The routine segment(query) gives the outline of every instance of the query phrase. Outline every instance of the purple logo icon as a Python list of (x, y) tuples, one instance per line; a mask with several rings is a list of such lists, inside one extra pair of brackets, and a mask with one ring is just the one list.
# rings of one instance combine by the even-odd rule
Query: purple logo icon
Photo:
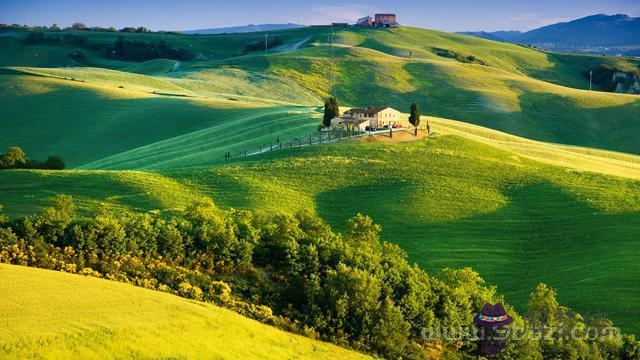
[(474, 323), (479, 331), (479, 349), (483, 354), (491, 356), (497, 355), (499, 353), (505, 348), (504, 337), (500, 335), (500, 332), (508, 325), (512, 322), (512, 318), (508, 315), (506, 313), (502, 304), (501, 303), (493, 304), (486, 303), (483, 307), (481, 313), (474, 318)]

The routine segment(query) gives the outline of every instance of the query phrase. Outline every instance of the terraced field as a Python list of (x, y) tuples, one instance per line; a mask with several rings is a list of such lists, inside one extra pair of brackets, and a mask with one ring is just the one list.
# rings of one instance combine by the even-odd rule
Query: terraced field
[(76, 358), (95, 359), (106, 358), (185, 358), (204, 357), (220, 359), (280, 359), (284, 358), (321, 359), (329, 356), (344, 359), (359, 359), (365, 356), (335, 346), (288, 333), (246, 318), (231, 311), (208, 304), (188, 300), (172, 295), (117, 282), (46, 270), (0, 264), (0, 301), (3, 311), (3, 327), (0, 333), (0, 357), (8, 359), (42, 358), (55, 359)]

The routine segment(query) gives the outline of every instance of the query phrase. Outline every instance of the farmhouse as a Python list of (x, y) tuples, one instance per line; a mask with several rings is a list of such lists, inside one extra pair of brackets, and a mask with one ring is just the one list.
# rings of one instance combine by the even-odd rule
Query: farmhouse
[(407, 119), (403, 119), (400, 112), (390, 107), (368, 107), (366, 108), (353, 108), (344, 112), (343, 116), (332, 119), (331, 123), (331, 127), (335, 129), (340, 128), (351, 128), (357, 131), (366, 131), (370, 127), (380, 128), (387, 127), (408, 127)]
[(397, 22), (396, 15), (394, 14), (375, 14), (374, 26), (379, 27), (398, 27), (399, 25)]
[(343, 117), (361, 120), (368, 120), (370, 126), (381, 127), (397, 125), (401, 125), (401, 113), (398, 111), (390, 107), (369, 107), (365, 108), (353, 108), (346, 111), (343, 115)]
[(345, 117), (337, 117), (331, 120), (331, 128), (336, 129), (350, 129), (354, 131), (361, 132), (365, 132), (369, 126), (369, 120), (363, 119), (356, 119)]

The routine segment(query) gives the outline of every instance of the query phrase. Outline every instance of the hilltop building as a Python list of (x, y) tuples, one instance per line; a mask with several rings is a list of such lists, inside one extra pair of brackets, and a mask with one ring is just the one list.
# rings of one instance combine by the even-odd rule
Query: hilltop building
[(366, 27), (372, 27), (373, 25), (373, 18), (370, 16), (365, 16), (365, 17), (358, 19), (356, 24), (357, 26)]
[(395, 14), (375, 14), (374, 26), (379, 27), (398, 27), (397, 19)]
[(356, 130), (364, 131), (368, 127), (386, 127), (409, 126), (402, 120), (400, 112), (390, 107), (368, 107), (366, 108), (353, 108), (344, 112), (343, 116), (334, 118), (331, 122), (331, 127), (338, 128), (342, 125), (344, 127), (351, 127)]
[(371, 16), (366, 16), (358, 19), (355, 26), (362, 27), (387, 27), (391, 28), (400, 26), (397, 21), (397, 17), (396, 14), (387, 13), (383, 14), (375, 14), (373, 19)]

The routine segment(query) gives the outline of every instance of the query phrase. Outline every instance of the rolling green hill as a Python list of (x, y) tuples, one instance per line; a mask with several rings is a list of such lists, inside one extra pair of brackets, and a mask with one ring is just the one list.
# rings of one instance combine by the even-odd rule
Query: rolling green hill
[(0, 334), (0, 357), (8, 359), (45, 358), (49, 359), (82, 358), (196, 358), (237, 359), (326, 358), (330, 356), (340, 358), (365, 358), (365, 356), (335, 346), (288, 333), (246, 318), (226, 309), (160, 292), (111, 281), (53, 271), (0, 264), (0, 301), (3, 311), (3, 330)]
[[(407, 27), (393, 30), (347, 29), (336, 31), (332, 47), (329, 28), (309, 28), (272, 32), (284, 42), (266, 55), (261, 52), (241, 54), (245, 46), (265, 38), (263, 33), (202, 36), (124, 34), (128, 39), (165, 42), (192, 50), (198, 57), (186, 62), (162, 59), (136, 63), (106, 59), (97, 49), (84, 49), (90, 66), (81, 66), (67, 55), (76, 48), (68, 45), (22, 45), (23, 32), (0, 38), (0, 109), (0, 146), (22, 146), (34, 159), (60, 154), (75, 171), (0, 171), (0, 202), (11, 217), (28, 215), (44, 207), (51, 196), (62, 192), (78, 198), (82, 212), (94, 211), (98, 202), (108, 201), (121, 210), (178, 210), (202, 195), (211, 196), (219, 206), (291, 212), (310, 207), (339, 230), (345, 219), (361, 211), (383, 226), (383, 239), (400, 244), (413, 260), (432, 272), (445, 267), (472, 266), (522, 311), (528, 293), (541, 281), (560, 290), (561, 302), (586, 314), (601, 310), (626, 329), (639, 332), (640, 252), (637, 243), (640, 226), (640, 122), (640, 97), (589, 90), (583, 72), (603, 63), (626, 69), (639, 66), (636, 60), (547, 53), (514, 45)], [(336, 95), (343, 106), (390, 105), (406, 112), (411, 101), (419, 102), (423, 114), (438, 116), (430, 119), (436, 137), (409, 143), (357, 142), (283, 150), (245, 158), (235, 157), (244, 151), (315, 131), (321, 115), (319, 106), (329, 93)], [(120, 34), (77, 32), (94, 44), (110, 44)], [(225, 151), (231, 151), (235, 159), (224, 163)]]
[[(201, 165), (220, 161), (225, 151), (239, 152), (274, 142), (278, 137), (297, 136), (314, 130), (317, 120), (311, 120), (308, 115), (330, 93), (336, 94), (342, 105), (391, 105), (405, 112), (412, 101), (417, 101), (425, 114), (460, 120), (536, 140), (614, 150), (638, 154), (640, 100), (637, 96), (585, 91), (589, 84), (582, 73), (604, 63), (624, 69), (638, 67), (638, 61), (621, 58), (574, 56), (546, 53), (518, 46), (464, 36), (408, 27), (392, 30), (346, 29), (335, 32), (333, 51), (330, 45), (330, 29), (321, 27), (279, 31), (268, 34), (284, 42), (265, 56), (262, 52), (239, 55), (238, 50), (264, 37), (262, 33), (196, 36), (161, 34), (124, 34), (125, 38), (152, 42), (162, 40), (200, 54), (195, 60), (184, 62), (160, 59), (139, 63), (110, 60), (93, 48), (84, 49), (92, 67), (61, 67), (78, 64), (67, 56), (64, 63), (59, 58), (77, 48), (70, 45), (22, 45), (26, 33), (0, 37), (0, 65), (10, 66), (0, 71), (0, 104), (7, 115), (0, 125), (0, 144), (19, 145), (37, 159), (54, 153), (63, 156), (70, 166), (91, 169), (135, 169)], [(120, 33), (73, 32), (95, 45), (111, 44)], [(181, 152), (180, 145), (193, 140), (193, 147)], [(42, 136), (49, 136), (54, 140), (41, 141)], [(466, 63), (471, 55), (476, 63)]]
[(626, 329), (639, 329), (640, 310), (635, 299), (640, 289), (636, 285), (640, 277), (640, 253), (635, 240), (640, 234), (640, 181), (571, 170), (532, 161), (518, 155), (455, 136), (445, 136), (427, 140), (407, 143), (359, 143), (285, 150), (239, 160), (229, 165), (170, 172), (171, 177), (185, 180), (209, 192), (218, 205), (289, 212), (307, 208), (313, 209), (339, 230), (344, 219), (359, 212), (367, 214), (383, 226), (383, 239), (400, 244), (408, 253), (411, 259), (432, 272), (447, 267), (472, 266), (506, 295), (508, 301), (522, 308), (526, 303), (526, 294), (539, 282), (544, 281), (561, 290), (563, 302), (583, 312), (603, 311)]
[[(509, 302), (523, 310), (527, 295), (538, 282), (546, 282), (560, 290), (562, 302), (584, 313), (603, 311), (627, 330), (639, 330), (640, 309), (634, 300), (638, 292), (640, 254), (634, 241), (640, 234), (640, 178), (638, 157), (534, 142), (443, 119), (432, 119), (436, 133), (456, 132), (467, 137), (446, 135), (413, 142), (355, 142), (281, 150), (231, 161), (216, 166), (166, 170), (161, 173), (108, 171), (0, 171), (0, 202), (11, 217), (31, 214), (48, 205), (48, 198), (57, 193), (66, 193), (78, 198), (83, 212), (94, 211), (97, 201), (109, 201), (121, 208), (142, 211), (157, 209), (176, 209), (203, 195), (211, 196), (219, 206), (282, 212), (293, 212), (303, 209), (312, 209), (340, 231), (345, 219), (359, 212), (370, 215), (383, 229), (383, 239), (399, 244), (408, 252), (410, 259), (433, 273), (444, 267), (472, 266), (489, 282), (497, 285)], [(629, 178), (607, 175), (627, 172)], [(548, 164), (530, 160), (529, 155)]]

